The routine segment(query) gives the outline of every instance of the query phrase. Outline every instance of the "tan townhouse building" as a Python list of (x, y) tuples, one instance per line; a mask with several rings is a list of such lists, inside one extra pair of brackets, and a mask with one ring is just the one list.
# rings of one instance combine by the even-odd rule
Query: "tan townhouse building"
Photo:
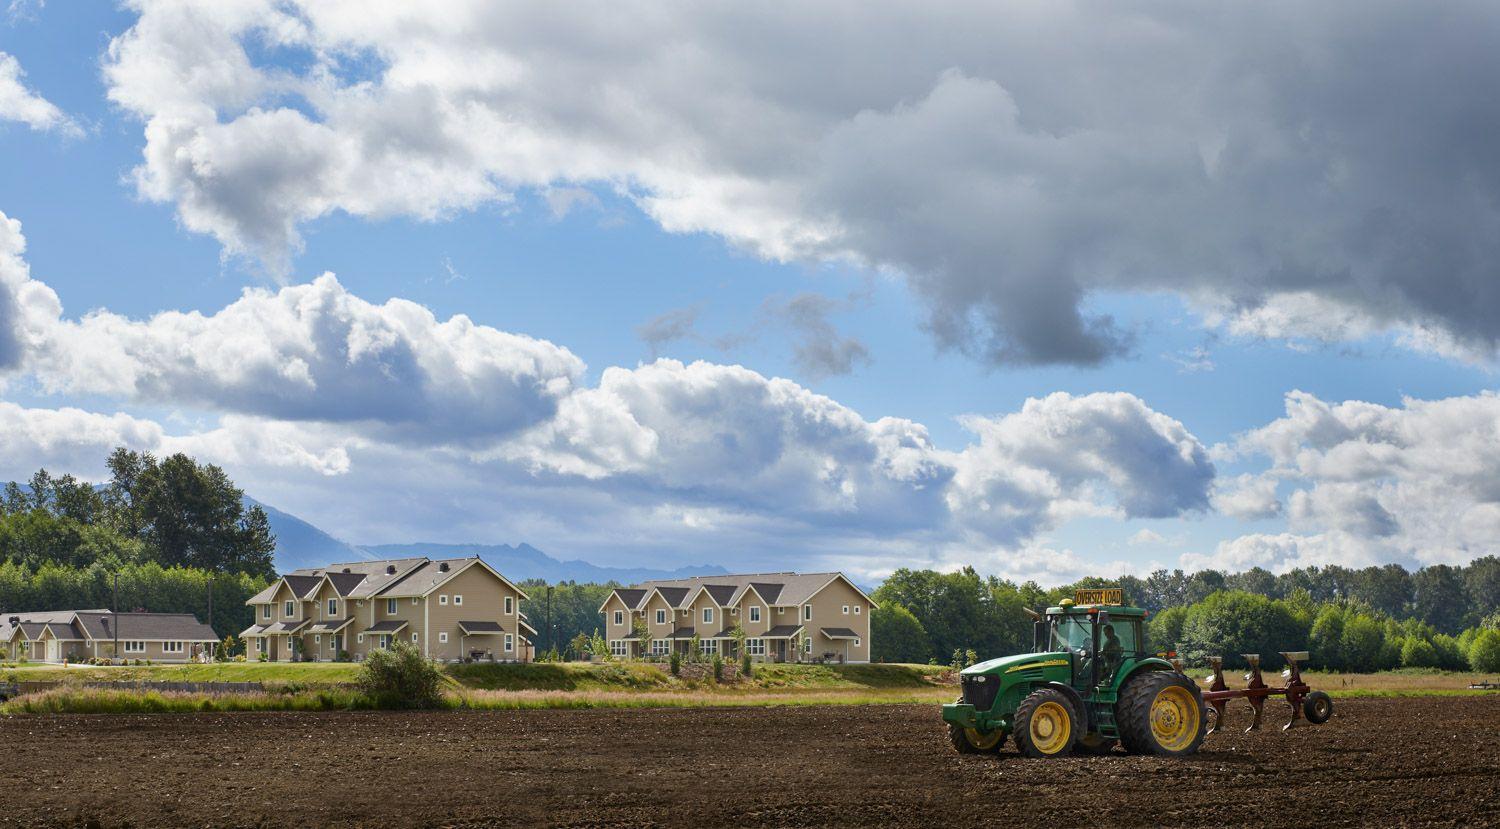
[(147, 660), (165, 663), (182, 663), (212, 657), (217, 640), (213, 630), (190, 614), (140, 613), (111, 613), (107, 609), (0, 614), (0, 643), (11, 657), (50, 663), (79, 662), (89, 659)]
[(292, 571), (246, 602), (255, 609), (255, 624), (241, 633), (251, 660), (263, 654), (270, 662), (360, 660), (376, 649), (387, 648), (397, 640), (413, 643), (426, 657), (442, 661), (531, 661), (535, 631), (519, 608), (527, 594), (477, 557), (439, 560), (414, 558), (346, 563)]
[[(734, 630), (744, 631), (746, 652), (755, 660), (786, 662), (831, 662), (860, 663), (870, 661), (870, 611), (877, 605), (843, 573), (786, 573), (711, 576), (646, 582), (633, 587), (615, 589), (600, 608), (611, 653), (617, 657), (664, 657), (674, 650), (684, 653), (696, 635), (701, 653), (736, 658)], [(649, 643), (643, 654), (636, 627), (639, 621), (649, 630)]]

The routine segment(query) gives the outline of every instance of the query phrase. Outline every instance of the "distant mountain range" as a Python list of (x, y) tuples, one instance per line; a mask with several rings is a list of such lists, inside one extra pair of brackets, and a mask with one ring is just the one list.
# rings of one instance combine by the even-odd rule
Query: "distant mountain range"
[(245, 504), (260, 506), (266, 513), (277, 540), (276, 565), (279, 572), (308, 567), (320, 567), (336, 562), (420, 556), (457, 558), (477, 555), (512, 580), (540, 579), (553, 583), (564, 581), (631, 584), (647, 580), (721, 574), (729, 572), (720, 566), (685, 567), (672, 570), (599, 566), (582, 560), (558, 560), (526, 543), (516, 545), (419, 543), (358, 546), (344, 542), (292, 514), (246, 496)]

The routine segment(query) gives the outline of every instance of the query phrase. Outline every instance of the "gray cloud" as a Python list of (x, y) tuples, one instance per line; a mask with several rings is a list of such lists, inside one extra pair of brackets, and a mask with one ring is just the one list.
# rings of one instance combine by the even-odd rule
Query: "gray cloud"
[(761, 312), (775, 323), (786, 326), (792, 332), (794, 362), (808, 375), (814, 378), (850, 374), (859, 365), (868, 365), (871, 361), (870, 350), (861, 339), (841, 335), (829, 318), (832, 314), (850, 310), (861, 303), (858, 296), (843, 300), (812, 293), (800, 293), (789, 298), (770, 298), (763, 304)]
[(696, 335), (695, 327), (702, 310), (701, 304), (667, 311), (636, 327), (637, 336), (650, 347), (652, 360), (658, 358), (661, 347), (669, 343), (691, 338)]

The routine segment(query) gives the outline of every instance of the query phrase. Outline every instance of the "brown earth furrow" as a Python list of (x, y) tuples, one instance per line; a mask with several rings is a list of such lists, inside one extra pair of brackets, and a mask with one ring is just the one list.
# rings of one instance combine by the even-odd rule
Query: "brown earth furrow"
[(1038, 762), (1020, 758), (1011, 745), (995, 756), (958, 756), (947, 745), (934, 706), (903, 706), (430, 713), (365, 713), (11, 717), (0, 720), (0, 827), (100, 826), (437, 827), (548, 826), (940, 827), (1073, 825), (1218, 827), (1479, 826), (1500, 823), (1500, 700), (1499, 696), (1339, 701), (1332, 723), (1280, 733), (1268, 714), (1265, 730), (1248, 735), (1234, 729), (1209, 737), (1201, 754), (1181, 761), (1123, 755)]

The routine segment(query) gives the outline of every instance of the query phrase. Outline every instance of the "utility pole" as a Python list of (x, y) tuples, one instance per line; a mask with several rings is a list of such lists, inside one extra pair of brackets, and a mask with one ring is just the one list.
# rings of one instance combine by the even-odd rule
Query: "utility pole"
[(550, 653), (553, 646), (552, 618), (551, 611), (553, 587), (549, 584), (546, 590), (546, 609), (547, 641), (548, 648), (546, 652)]
[(113, 646), (112, 659), (116, 659), (120, 658), (119, 643), (118, 608), (118, 570), (113, 575), (112, 616), (112, 622)]

